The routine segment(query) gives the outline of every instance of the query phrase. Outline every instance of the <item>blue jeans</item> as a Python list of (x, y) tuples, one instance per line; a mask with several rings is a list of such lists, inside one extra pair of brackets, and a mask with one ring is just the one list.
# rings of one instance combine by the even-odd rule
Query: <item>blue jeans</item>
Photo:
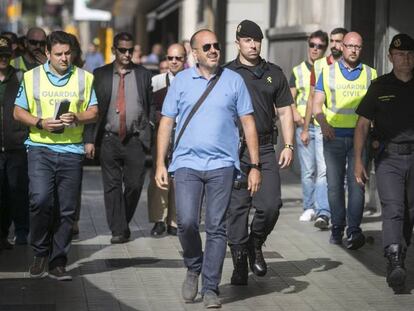
[(301, 170), (301, 181), (302, 185), (304, 209), (314, 209), (317, 215), (324, 215), (330, 218), (330, 210), (328, 201), (328, 197), (326, 175), (326, 169), (325, 160), (323, 152), (323, 138), (321, 130), (319, 126), (309, 125), (309, 143), (306, 147), (301, 141), (300, 136), (302, 132), (302, 127), (297, 127), (296, 132), (296, 138), (298, 154)]
[[(183, 251), (184, 263), (188, 270), (202, 274), (202, 294), (207, 290), (212, 290), (218, 293), (218, 286), (221, 279), (222, 269), (226, 251), (226, 213), (229, 205), (234, 177), (234, 167), (227, 167), (208, 171), (199, 171), (188, 168), (181, 168), (175, 171), (174, 178), (176, 197), (176, 204), (178, 235)], [(202, 243), (199, 231), (200, 215), (204, 196), (206, 202), (205, 223), (206, 241), (203, 259)]]
[(43, 257), (49, 256), (49, 269), (53, 269), (57, 266), (66, 266), (67, 258), (71, 243), (73, 222), (75, 217), (75, 211), (79, 194), (79, 185), (81, 181), (82, 174), (81, 174), (83, 155), (71, 153), (58, 153), (44, 147), (30, 147), (28, 153), (29, 196), (30, 202), (30, 229), (31, 245), (36, 256)]
[[(324, 140), (324, 153), (327, 170), (328, 196), (329, 203), (331, 210), (331, 219), (332, 225), (344, 228), (348, 225), (347, 232), (348, 236), (354, 232), (361, 232), (360, 226), (363, 213), (365, 189), (357, 184), (354, 174), (354, 158), (353, 137), (337, 137), (332, 140)], [(345, 203), (345, 178), (346, 176), (348, 195), (348, 208), (346, 212)], [(365, 151), (364, 156), (365, 159)]]

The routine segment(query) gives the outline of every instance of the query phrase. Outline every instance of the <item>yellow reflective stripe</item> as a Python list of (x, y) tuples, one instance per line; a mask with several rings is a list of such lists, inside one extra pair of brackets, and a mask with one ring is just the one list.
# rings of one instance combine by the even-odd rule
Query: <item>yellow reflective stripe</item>
[(39, 66), (33, 69), (33, 96), (35, 103), (37, 116), (38, 118), (42, 118), (42, 109), (40, 99), (40, 73), (41, 67)]

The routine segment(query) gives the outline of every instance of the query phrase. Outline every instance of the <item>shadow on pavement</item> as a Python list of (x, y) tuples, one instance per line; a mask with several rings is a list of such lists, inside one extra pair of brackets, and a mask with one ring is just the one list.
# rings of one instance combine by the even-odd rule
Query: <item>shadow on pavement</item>
[(312, 272), (322, 273), (329, 270), (335, 269), (343, 263), (338, 261), (333, 261), (329, 258), (308, 258), (308, 259), (297, 261), (286, 261), (272, 262), (268, 263), (268, 274), (264, 277), (257, 277), (250, 273), (248, 286), (234, 286), (230, 284), (225, 284), (220, 287), (220, 294), (222, 303), (225, 304), (234, 302), (257, 296), (266, 295), (273, 292), (279, 292), (285, 294), (292, 294), (302, 292), (309, 286), (308, 282), (296, 279), (304, 276)]

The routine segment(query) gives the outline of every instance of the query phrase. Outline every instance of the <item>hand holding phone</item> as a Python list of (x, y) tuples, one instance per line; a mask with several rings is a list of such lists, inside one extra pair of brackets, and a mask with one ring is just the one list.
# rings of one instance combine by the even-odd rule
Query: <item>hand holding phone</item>
[[(55, 117), (55, 120), (60, 120), (66, 125), (64, 120), (61, 119), (62, 115), (66, 114), (69, 110), (70, 102), (67, 100), (62, 100), (64, 101), (60, 102), (58, 110)], [(64, 128), (61, 129), (53, 131), (53, 133), (62, 133), (64, 132)]]

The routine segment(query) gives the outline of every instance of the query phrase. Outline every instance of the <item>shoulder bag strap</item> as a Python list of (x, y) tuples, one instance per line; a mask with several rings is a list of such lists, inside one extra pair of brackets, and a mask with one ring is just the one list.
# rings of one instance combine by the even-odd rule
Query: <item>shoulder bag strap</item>
[(216, 84), (219, 80), (222, 72), (222, 68), (220, 66), (219, 68), (216, 75), (210, 83), (190, 112), (183, 125), (176, 139), (172, 150), (175, 151), (176, 148), (188, 124), (194, 115), (201, 105), (205, 100)]

